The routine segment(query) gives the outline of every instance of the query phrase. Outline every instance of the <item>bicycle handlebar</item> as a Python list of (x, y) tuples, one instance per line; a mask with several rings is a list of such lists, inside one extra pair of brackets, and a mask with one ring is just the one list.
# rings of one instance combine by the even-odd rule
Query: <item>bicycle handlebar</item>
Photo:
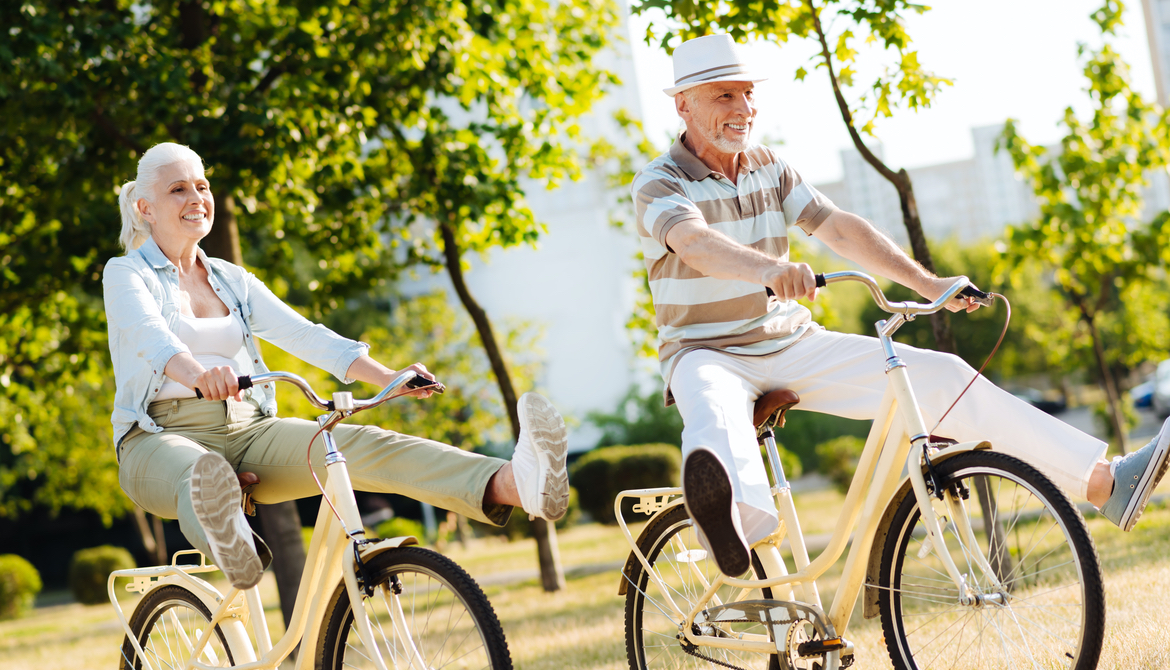
[(992, 295), (982, 291), (973, 285), (967, 277), (959, 276), (951, 287), (932, 303), (926, 304), (914, 302), (890, 302), (872, 277), (867, 274), (856, 271), (843, 271), (815, 275), (817, 288), (841, 281), (855, 281), (865, 284), (878, 306), (887, 312), (909, 316), (934, 313), (941, 310), (947, 302), (961, 294), (984, 306), (990, 306), (993, 300)]
[[(435, 392), (443, 393), (446, 386), (436, 381), (423, 377), (413, 370), (408, 370), (400, 373), (395, 379), (373, 398), (365, 400), (353, 399), (353, 412), (371, 408), (401, 394), (396, 392), (401, 388), (416, 389), (434, 387)], [(327, 400), (317, 395), (308, 382), (298, 375), (287, 372), (269, 372), (255, 375), (238, 377), (239, 389), (251, 388), (257, 384), (279, 381), (289, 382), (301, 390), (305, 397), (316, 407), (334, 412), (335, 407), (332, 400)], [(199, 388), (195, 388), (196, 398), (204, 398)]]

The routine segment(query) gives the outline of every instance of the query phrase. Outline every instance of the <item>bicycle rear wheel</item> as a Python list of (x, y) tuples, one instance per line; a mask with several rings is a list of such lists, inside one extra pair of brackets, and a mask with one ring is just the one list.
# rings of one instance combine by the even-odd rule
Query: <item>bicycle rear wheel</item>
[[(667, 595), (681, 608), (689, 611), (705, 592), (707, 587), (720, 573), (714, 559), (700, 546), (693, 523), (684, 506), (680, 505), (653, 520), (644, 533), (640, 548), (651, 568), (661, 578), (669, 593), (662, 593), (639, 562), (635, 562), (626, 593), (625, 630), (628, 662), (632, 670), (654, 670), (659, 668), (720, 669), (727, 667), (767, 669), (779, 669), (778, 656), (703, 646), (690, 650), (706, 658), (689, 653), (679, 637), (681, 619), (670, 605)], [(706, 635), (733, 637), (752, 635), (771, 637), (768, 629), (760, 623), (742, 622), (711, 625), (697, 632)], [(741, 597), (740, 589), (724, 586), (716, 594), (720, 603), (729, 603), (736, 600), (771, 599), (771, 589), (757, 590)], [(760, 571), (759, 562), (753, 552), (753, 571)]]
[[(959, 570), (983, 601), (972, 605), (960, 605), (957, 590), (934, 550), (924, 550), (925, 530), (914, 493), (907, 490), (894, 514), (884, 546), (878, 583), (878, 602), (886, 645), (894, 667), (911, 669), (948, 668), (963, 669), (1066, 668), (1086, 670), (1096, 667), (1101, 648), (1104, 623), (1104, 594), (1098, 556), (1081, 514), (1060, 489), (1037, 470), (1008, 455), (981, 450), (958, 455), (934, 467), (945, 488), (970, 496), (964, 502), (978, 547), (961, 545), (953, 518), (942, 528), (947, 547)], [(982, 570), (973, 552), (981, 553), (991, 570)], [(983, 519), (979, 509), (990, 509), (990, 519)]]
[[(510, 670), (513, 666), (502, 629), (492, 607), (481, 589), (463, 569), (445, 556), (415, 546), (384, 552), (367, 562), (366, 567), (375, 585), (374, 596), (363, 600), (380, 653), (389, 667), (420, 667), (433, 668)], [(331, 669), (375, 667), (356, 629), (350, 599), (343, 585), (333, 595), (326, 611), (326, 625), (317, 650), (318, 667)], [(400, 607), (403, 615), (400, 627), (396, 627), (391, 615)], [(409, 636), (398, 635), (402, 628), (409, 632)]]
[[(155, 669), (185, 667), (194, 644), (211, 619), (211, 613), (198, 596), (182, 586), (171, 585), (161, 587), (148, 593), (135, 609), (129, 621), (130, 627), (143, 650), (147, 662)], [(200, 662), (215, 667), (231, 667), (235, 663), (221, 628), (217, 625), (199, 657)], [(143, 666), (142, 659), (138, 657), (128, 637), (124, 639), (119, 666), (120, 670), (140, 670)]]

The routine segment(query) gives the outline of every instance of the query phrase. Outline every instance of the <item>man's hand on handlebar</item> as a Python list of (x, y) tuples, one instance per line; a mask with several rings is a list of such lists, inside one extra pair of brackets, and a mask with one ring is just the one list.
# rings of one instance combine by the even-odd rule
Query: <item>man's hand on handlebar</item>
[(764, 274), (762, 283), (780, 300), (793, 300), (804, 298), (815, 300), (817, 293), (817, 286), (814, 273), (809, 265), (804, 263), (777, 263), (774, 268), (769, 268)]
[[(949, 289), (957, 281), (956, 277), (929, 278), (924, 285), (917, 288), (917, 292), (931, 302), (937, 299)], [(949, 301), (944, 307), (951, 312), (965, 311), (969, 313), (979, 309), (980, 304), (972, 298), (960, 295)]]
[(233, 398), (238, 401), (243, 400), (243, 392), (239, 387), (237, 374), (230, 366), (218, 366), (199, 374), (191, 386), (200, 393), (204, 399), (218, 401)]

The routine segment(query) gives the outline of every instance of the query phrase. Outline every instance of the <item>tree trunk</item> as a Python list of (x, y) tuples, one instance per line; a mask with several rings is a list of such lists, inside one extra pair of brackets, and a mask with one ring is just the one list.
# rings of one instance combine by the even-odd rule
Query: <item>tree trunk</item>
[(133, 509), (133, 514), (144, 549), (152, 558), (156, 565), (164, 565), (169, 563), (165, 545), (165, 539), (162, 538), (161, 521), (158, 517), (153, 517), (153, 524), (148, 520), (146, 512), (136, 504)]
[(1082, 319), (1089, 328), (1093, 344), (1094, 354), (1098, 364), (1101, 377), (1101, 384), (1106, 393), (1109, 414), (1119, 449), (1123, 455), (1128, 454), (1128, 439), (1126, 423), (1121, 404), (1116, 382), (1107, 362), (1100, 333), (1095, 323), (1095, 319), (1088, 311), (1083, 298), (1075, 297)]
[(1008, 580), (1013, 571), (1012, 559), (1007, 544), (1006, 531), (1001, 520), (998, 519), (996, 500), (991, 496), (986, 475), (978, 475), (973, 478), (980, 506), (982, 511), (984, 531), (987, 537), (989, 561), (1001, 583), (1008, 587), (1009, 593), (1014, 587), (1014, 582)]
[(200, 246), (206, 254), (212, 257), (223, 259), (237, 265), (242, 265), (243, 261), (235, 213), (234, 198), (230, 195), (226, 195), (217, 199), (212, 229), (206, 237), (200, 242)]
[[(286, 627), (289, 623), (305, 561), (305, 549), (300, 532), (301, 522), (295, 503), (291, 501), (274, 505), (257, 505), (257, 517), (262, 528), (260, 533), (273, 553), (273, 569), (277, 582), (278, 592)], [(226, 260), (237, 265), (243, 264), (233, 198), (229, 195), (218, 198), (213, 227), (208, 236), (201, 241), (200, 246), (208, 255)]]
[[(866, 146), (854, 124), (851, 112), (842, 92), (833, 65), (830, 50), (813, 0), (806, 0), (821, 48), (821, 54), (826, 65), (839, 110), (855, 148), (862, 156), (879, 174), (893, 185), (898, 192), (904, 225), (907, 231), (914, 259), (931, 273), (936, 273), (932, 258), (919, 217), (911, 181), (905, 169), (895, 172), (889, 167)], [(929, 316), (937, 350), (949, 353), (957, 353), (957, 348), (950, 326), (948, 313), (944, 310)]]
[(287, 501), (282, 503), (267, 505), (261, 504), (256, 506), (259, 533), (272, 550), (273, 556), (272, 567), (276, 580), (283, 618), (286, 628), (290, 625), (296, 597), (306, 558), (303, 537), (301, 531), (302, 525), (295, 501)]
[[(449, 222), (439, 222), (446, 266), (456, 292), (473, 321), (489, 359), (510, 418), (514, 439), (519, 439), (520, 429), (517, 404), (518, 399), (487, 314), (471, 295), (464, 279), (461, 264), (462, 253), (457, 241), (453, 225)], [(553, 592), (564, 588), (564, 576), (557, 547), (555, 526), (538, 517), (532, 521), (533, 535), (537, 542), (542, 585), (546, 591)]]

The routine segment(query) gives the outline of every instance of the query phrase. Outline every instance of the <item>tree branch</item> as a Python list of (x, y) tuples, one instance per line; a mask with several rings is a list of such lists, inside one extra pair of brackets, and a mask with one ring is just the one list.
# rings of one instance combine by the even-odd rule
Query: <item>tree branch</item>
[(890, 182), (895, 183), (899, 182), (899, 176), (880, 159), (866, 146), (854, 124), (851, 112), (842, 92), (833, 66), (831, 54), (827, 43), (827, 39), (815, 7), (812, 0), (805, 0), (813, 20), (814, 29), (821, 47), (821, 52), (828, 71), (831, 83), (838, 106), (854, 144), (865, 160), (870, 164)]

